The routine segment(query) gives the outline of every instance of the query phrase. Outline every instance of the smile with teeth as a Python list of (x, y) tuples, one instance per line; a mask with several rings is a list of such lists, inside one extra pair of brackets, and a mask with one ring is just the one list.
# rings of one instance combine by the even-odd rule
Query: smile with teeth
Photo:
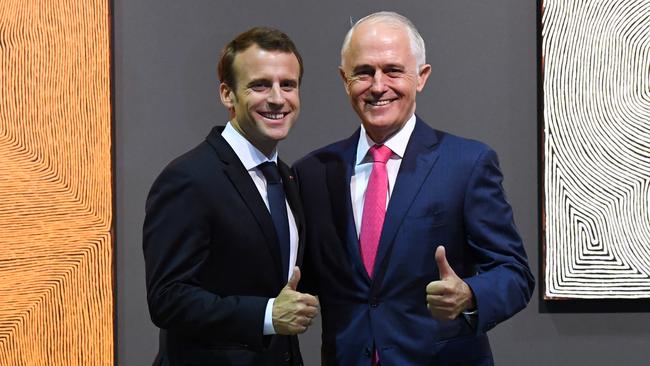
[(390, 99), (386, 99), (388, 100), (382, 100), (370, 101), (366, 102), (372, 106), (377, 106), (377, 107), (386, 105), (392, 102), (394, 100)]
[(257, 112), (265, 118), (273, 120), (278, 120), (284, 118), (287, 114), (288, 116), (288, 112)]

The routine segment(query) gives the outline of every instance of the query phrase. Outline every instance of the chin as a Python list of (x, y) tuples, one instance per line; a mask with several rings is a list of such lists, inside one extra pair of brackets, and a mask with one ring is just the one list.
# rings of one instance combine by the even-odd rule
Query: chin
[(381, 118), (369, 118), (371, 119), (366, 119), (366, 126), (369, 126), (376, 129), (383, 130), (389, 130), (396, 127), (398, 124), (393, 120), (395, 119)]
[(282, 140), (286, 138), (288, 134), (288, 130), (272, 130), (270, 131), (266, 131), (265, 135), (269, 140), (278, 141)]

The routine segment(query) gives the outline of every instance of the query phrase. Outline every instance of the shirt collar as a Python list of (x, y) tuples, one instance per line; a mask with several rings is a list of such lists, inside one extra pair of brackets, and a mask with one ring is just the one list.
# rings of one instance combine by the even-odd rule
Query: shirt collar
[(245, 168), (245, 169), (249, 171), (255, 168), (262, 163), (269, 161), (277, 163), (277, 156), (278, 158), (277, 148), (272, 151), (271, 158), (268, 158), (255, 147), (228, 122), (221, 135), (231, 147)]
[[(414, 113), (399, 131), (385, 141), (383, 144), (390, 148), (394, 155), (396, 155), (400, 158), (402, 158), (405, 152), (409, 140), (415, 126), (416, 119)], [(370, 147), (376, 144), (367, 133), (362, 124), (361, 126), (360, 136), (357, 148), (356, 159), (356, 165), (363, 163)]]

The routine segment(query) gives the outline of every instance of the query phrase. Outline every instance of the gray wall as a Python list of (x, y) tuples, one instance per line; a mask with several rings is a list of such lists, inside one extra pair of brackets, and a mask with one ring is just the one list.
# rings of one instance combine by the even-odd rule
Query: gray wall
[[(303, 1), (114, 0), (115, 67), (117, 247), (117, 348), (119, 365), (144, 365), (150, 363), (157, 349), (157, 330), (150, 322), (146, 306), (141, 238), (145, 198), (151, 183), (167, 162), (201, 141), (214, 123), (225, 123), (227, 115), (218, 101), (215, 66), (220, 48), (236, 34), (254, 25), (269, 25), (282, 29), (294, 39), (304, 58), (306, 73), (302, 87), (302, 111), (299, 123), (279, 149), (285, 160), (292, 162), (315, 148), (350, 135), (358, 123), (345, 96), (337, 71), (340, 44), (352, 18), (356, 19), (377, 10), (395, 10), (410, 18), (420, 30), (426, 42), (433, 73), (426, 88), (418, 97), (418, 114), (433, 126), (450, 132), (485, 141), (498, 151), (506, 179), (505, 184), (534, 272), (538, 274), (536, 84), (536, 6), (534, 0), (342, 1), (317, 2)], [(611, 365), (624, 360), (630, 365), (647, 364), (650, 342), (650, 320), (647, 314), (539, 314), (537, 291), (529, 307), (489, 333), (497, 365)], [(314, 327), (302, 337), (302, 347), (307, 365), (318, 365), (320, 328)]]

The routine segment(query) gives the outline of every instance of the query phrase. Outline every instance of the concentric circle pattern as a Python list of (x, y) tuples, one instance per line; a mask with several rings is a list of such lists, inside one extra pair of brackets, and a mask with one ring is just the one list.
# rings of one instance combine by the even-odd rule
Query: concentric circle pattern
[(549, 299), (560, 298), (650, 298), (650, 0), (545, 0), (542, 18), (544, 114), (544, 173), (545, 297)]
[(0, 5), (0, 365), (113, 365), (112, 195), (111, 184), (110, 60), (108, 0), (1, 0)]

